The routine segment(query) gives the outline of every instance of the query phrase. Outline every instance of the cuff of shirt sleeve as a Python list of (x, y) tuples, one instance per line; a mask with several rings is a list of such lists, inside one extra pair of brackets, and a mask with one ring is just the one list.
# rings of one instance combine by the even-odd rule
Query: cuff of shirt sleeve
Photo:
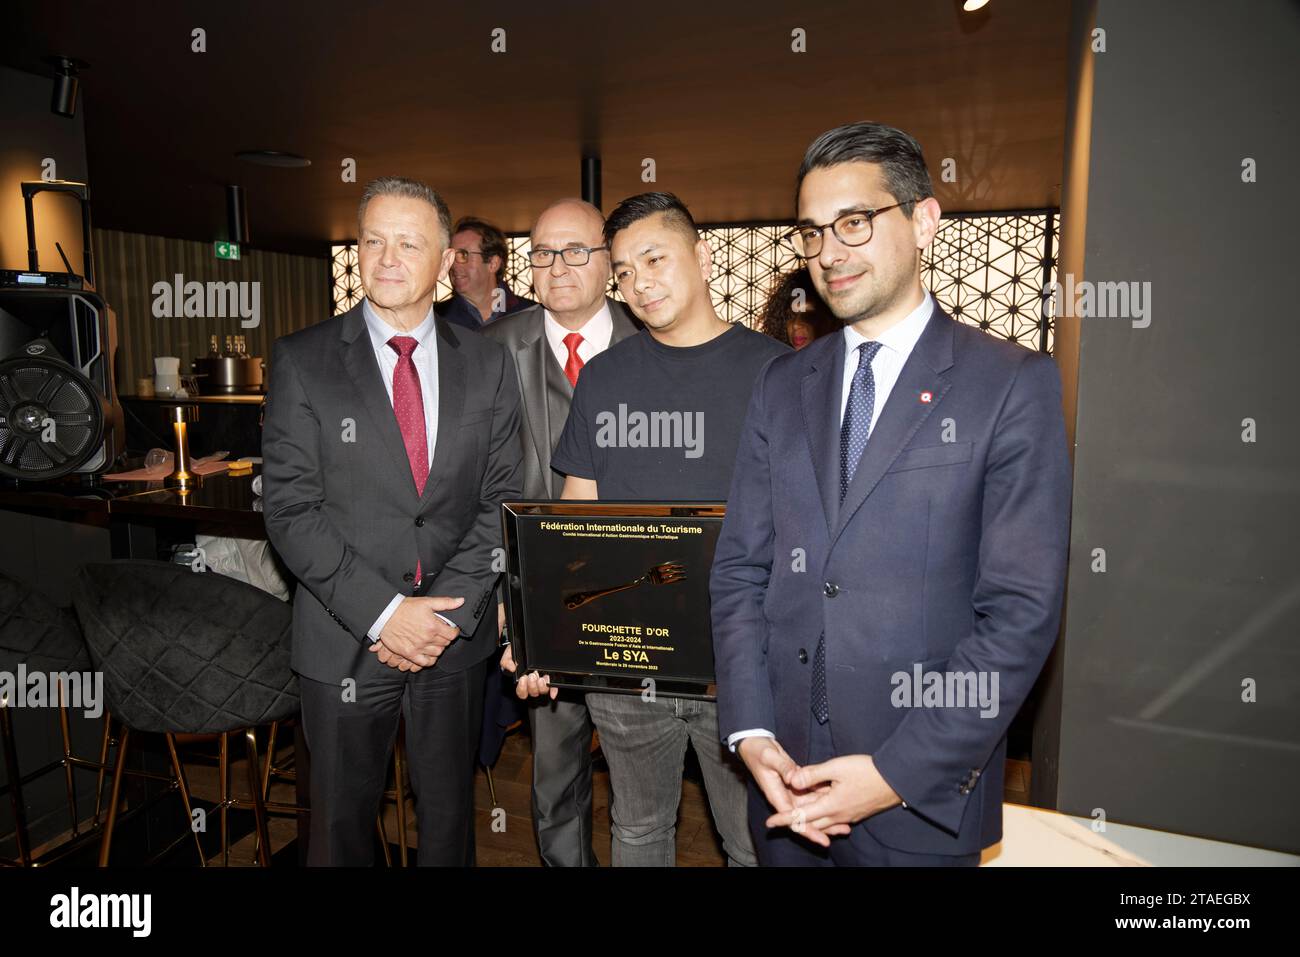
[(367, 637), (373, 642), (380, 640), (383, 629), (402, 601), (405, 596), (399, 593), (390, 602), (374, 623), (367, 633)]
[(435, 615), (450, 626), (458, 631), (459, 631), (459, 626), (448, 618), (440, 613), (434, 612)]
[(733, 733), (728, 738), (726, 743), (730, 751), (734, 753), (736, 751), (738, 743), (742, 740), (749, 737), (764, 737), (775, 740), (775, 734), (765, 729), (750, 729)]

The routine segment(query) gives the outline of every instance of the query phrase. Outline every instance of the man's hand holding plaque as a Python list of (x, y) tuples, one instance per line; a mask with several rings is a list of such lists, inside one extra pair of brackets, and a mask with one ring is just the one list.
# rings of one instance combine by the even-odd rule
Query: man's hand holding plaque
[[(548, 675), (542, 676), (535, 671), (527, 675), (516, 677), (516, 694), (522, 701), (530, 697), (540, 697), (548, 693), (551, 699), (556, 699), (560, 689), (550, 687)], [(499, 664), (502, 669), (512, 674), (517, 673), (517, 667), (514, 661), (511, 649), (508, 645)]]

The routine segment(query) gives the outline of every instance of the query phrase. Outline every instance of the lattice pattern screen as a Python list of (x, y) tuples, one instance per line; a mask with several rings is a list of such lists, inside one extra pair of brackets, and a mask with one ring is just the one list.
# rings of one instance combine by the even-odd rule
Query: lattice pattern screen
[(1053, 339), (1052, 299), (1046, 292), (1056, 280), (1056, 256), (1059, 216), (1055, 210), (1014, 215), (966, 215), (946, 217), (922, 264), (922, 281), (946, 311), (959, 320), (1033, 349), (1052, 350)]
[[(959, 214), (946, 217), (922, 264), (922, 280), (943, 308), (959, 320), (1032, 348), (1052, 350), (1053, 300), (1045, 292), (1056, 279), (1056, 253), (1060, 214), (1055, 209), (1015, 214)], [(714, 270), (710, 283), (715, 307), (723, 319), (756, 325), (775, 275), (798, 264), (792, 252), (778, 240), (786, 225), (702, 226), (702, 234), (713, 250)], [(350, 308), (363, 296), (357, 273), (355, 244), (333, 246), (334, 307), (336, 314)], [(531, 273), (527, 260), (529, 239), (525, 236), (511, 238), (506, 280), (519, 295), (530, 295)], [(450, 284), (439, 284), (438, 299), (452, 295)]]

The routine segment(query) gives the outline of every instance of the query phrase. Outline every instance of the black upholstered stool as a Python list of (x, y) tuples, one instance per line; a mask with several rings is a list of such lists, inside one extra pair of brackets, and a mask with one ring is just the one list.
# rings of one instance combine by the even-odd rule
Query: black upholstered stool
[[(270, 866), (270, 848), (266, 826), (267, 811), (298, 813), (297, 806), (271, 803), (264, 799), (254, 728), (284, 720), (299, 712), (298, 682), (290, 667), (291, 607), (251, 585), (211, 572), (195, 573), (186, 565), (136, 560), (86, 564), (74, 588), (74, 603), (94, 667), (103, 672), (105, 696), (114, 715), (124, 725), (114, 773), (109, 812), (99, 858), (101, 867), (108, 864), (129, 730), (164, 734), (187, 817), (193, 819), (190, 793), (176, 748), (177, 734), (221, 736), (221, 811), (223, 853), (228, 863), (227, 808), (252, 808), (255, 817), (259, 864)], [(242, 732), (247, 750), (250, 801), (230, 797), (227, 780), (227, 741), (232, 732)], [(198, 833), (194, 834), (202, 864), (204, 856)]]
[[(0, 864), (34, 866), (52, 860), (79, 843), (97, 828), (109, 745), (111, 720), (106, 710), (103, 716), (103, 732), (98, 761), (78, 757), (72, 750), (68, 702), (65, 697), (66, 689), (59, 685), (57, 702), (49, 702), (57, 708), (62, 742), (62, 758), (25, 775), (21, 772), (10, 709), (14, 702), (0, 701), (0, 744), (4, 752), (8, 791), (15, 827), (16, 859), (0, 859)], [(27, 585), (0, 574), (0, 671), (16, 675), (23, 666), (28, 674), (56, 675), (91, 672), (91, 662), (72, 609), (55, 605)], [(35, 857), (27, 831), (23, 784), (63, 767), (71, 825), (69, 839)], [(98, 775), (94, 816), (89, 829), (83, 833), (77, 806), (74, 769), (94, 770)]]

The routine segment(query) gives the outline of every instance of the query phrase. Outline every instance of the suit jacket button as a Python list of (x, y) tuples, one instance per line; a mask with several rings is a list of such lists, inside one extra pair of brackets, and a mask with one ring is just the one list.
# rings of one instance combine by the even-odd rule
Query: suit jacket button
[(808, 660), (808, 654), (806, 649), (801, 648), (798, 652), (798, 658), (801, 664), (806, 664)]
[(414, 572), (408, 572), (403, 574), (402, 578), (405, 583), (410, 583), (414, 581)]
[(423, 527), (425, 523), (423, 516), (418, 516), (415, 520), (415, 527)]
[(833, 598), (839, 593), (839, 587), (835, 583), (829, 582), (824, 583), (824, 593), (826, 597)]

